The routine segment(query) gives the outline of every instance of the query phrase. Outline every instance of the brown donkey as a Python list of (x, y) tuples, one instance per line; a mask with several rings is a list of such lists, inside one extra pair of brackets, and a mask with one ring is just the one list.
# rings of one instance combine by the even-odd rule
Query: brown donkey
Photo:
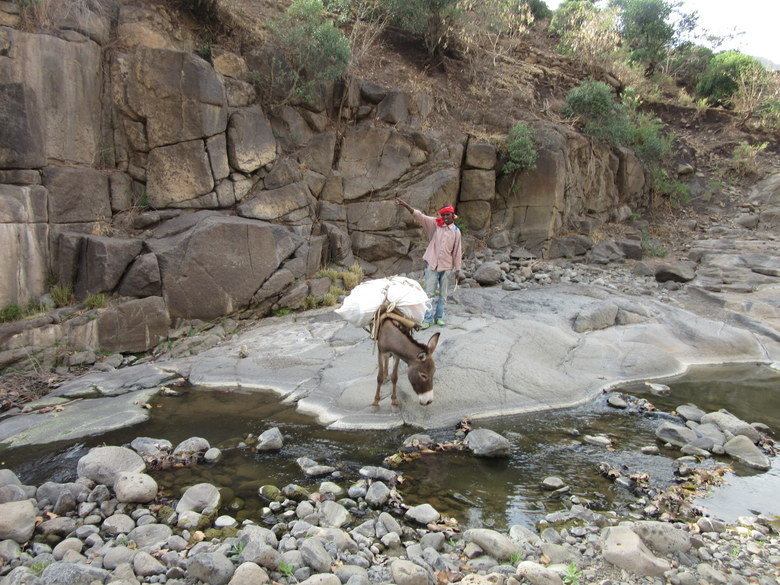
[(432, 355), (438, 343), (440, 334), (436, 333), (429, 340), (427, 344), (423, 344), (413, 339), (411, 335), (411, 329), (395, 319), (390, 312), (380, 323), (376, 337), (378, 352), (378, 359), (379, 371), (377, 377), (377, 388), (373, 406), (378, 406), (380, 398), (380, 389), (388, 374), (389, 360), (392, 355), (395, 359), (391, 377), (392, 387), (391, 402), (394, 407), (398, 405), (396, 390), (399, 363), (400, 359), (407, 363), (408, 378), (422, 405), (429, 405), (433, 399), (433, 382), (435, 367)]

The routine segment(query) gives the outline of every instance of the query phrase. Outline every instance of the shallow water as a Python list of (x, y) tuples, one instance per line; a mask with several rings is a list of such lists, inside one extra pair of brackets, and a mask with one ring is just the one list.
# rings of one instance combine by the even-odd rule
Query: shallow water
[[(509, 438), (513, 454), (506, 460), (485, 460), (453, 452), (425, 456), (400, 467), (406, 479), (400, 490), (407, 504), (429, 502), (443, 514), (454, 516), (466, 526), (483, 526), (504, 529), (513, 524), (533, 525), (549, 512), (561, 508), (561, 503), (539, 488), (540, 481), (551, 474), (561, 476), (571, 488), (571, 493), (594, 502), (596, 507), (607, 507), (629, 501), (629, 495), (598, 474), (598, 464), (603, 461), (630, 473), (647, 472), (656, 486), (669, 484), (678, 452), (662, 450), (659, 455), (643, 455), (639, 448), (656, 444), (654, 430), (666, 413), (635, 415), (609, 407), (604, 396), (577, 408), (473, 422), (475, 426), (490, 428)], [(68, 481), (75, 477), (76, 462), (92, 445), (123, 444), (138, 436), (165, 438), (174, 444), (191, 436), (201, 436), (223, 450), (224, 458), (217, 464), (154, 473), (159, 483), (172, 496), (177, 497), (183, 487), (205, 480), (223, 488), (224, 511), (239, 518), (256, 517), (263, 504), (256, 495), (260, 485), (298, 483), (314, 490), (318, 483), (305, 477), (294, 460), (302, 455), (339, 468), (347, 478), (356, 478), (362, 465), (381, 465), (382, 459), (398, 450), (404, 438), (416, 431), (409, 429), (382, 431), (330, 431), (295, 411), (293, 406), (278, 403), (276, 395), (222, 390), (187, 389), (181, 397), (155, 397), (151, 420), (134, 427), (109, 433), (78, 444), (41, 446), (0, 453), (0, 464), (13, 468), (25, 483), (39, 484), (47, 480)], [(667, 413), (682, 403), (693, 402), (706, 411), (725, 408), (740, 417), (780, 429), (780, 374), (765, 367), (746, 365), (696, 369), (679, 379), (665, 382), (673, 389), (669, 397), (653, 397), (643, 384), (631, 384), (619, 390), (643, 396)], [(727, 477), (728, 484), (698, 503), (715, 515), (730, 520), (753, 511), (780, 514), (775, 494), (780, 493), (780, 466), (776, 458), (772, 471), (762, 474), (738, 466)], [(276, 425), (285, 436), (285, 446), (280, 453), (257, 454), (253, 450), (235, 447), (249, 433), (258, 434)], [(568, 431), (575, 428), (582, 434), (606, 434), (613, 440), (614, 452), (587, 444)], [(428, 433), (439, 442), (453, 441), (455, 429), (440, 429)]]

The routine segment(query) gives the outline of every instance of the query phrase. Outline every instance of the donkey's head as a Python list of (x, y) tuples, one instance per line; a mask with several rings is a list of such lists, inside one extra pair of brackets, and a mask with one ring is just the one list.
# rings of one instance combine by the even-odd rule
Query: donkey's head
[(432, 355), (438, 343), (439, 339), (440, 333), (436, 333), (430, 338), (428, 342), (418, 354), (412, 359), (408, 361), (408, 378), (415, 392), (418, 396), (420, 404), (427, 405), (431, 403), (433, 399), (433, 381), (435, 370), (435, 365)]

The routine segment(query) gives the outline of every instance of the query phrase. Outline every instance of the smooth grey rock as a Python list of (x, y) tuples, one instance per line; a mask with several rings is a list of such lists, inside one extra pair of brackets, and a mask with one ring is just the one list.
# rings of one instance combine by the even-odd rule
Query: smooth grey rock
[(563, 581), (557, 572), (538, 563), (530, 561), (523, 561), (518, 564), (516, 572), (517, 577), (528, 581), (533, 585), (563, 585)]
[(129, 548), (125, 546), (113, 546), (108, 549), (103, 557), (103, 568), (110, 570), (114, 570), (119, 566), (127, 563), (132, 564), (134, 558), (138, 552), (138, 550)]
[(41, 585), (91, 585), (94, 581), (105, 582), (109, 575), (108, 571), (85, 564), (77, 564), (62, 562), (55, 562), (46, 567), (43, 571), (39, 579)]
[(521, 547), (515, 542), (505, 535), (490, 529), (470, 529), (465, 531), (463, 537), (466, 542), (472, 542), (476, 544), (481, 548), (489, 555), (495, 559), (500, 560), (508, 559), (513, 555), (522, 551)]
[(248, 562), (244, 562), (236, 567), (235, 571), (228, 585), (265, 585), (270, 582), (270, 578), (265, 570), (261, 567), (254, 563)]
[(101, 530), (106, 534), (110, 536), (115, 536), (119, 534), (128, 534), (134, 529), (136, 525), (132, 518), (125, 514), (113, 514), (104, 520)]
[(350, 522), (351, 516), (345, 507), (338, 503), (333, 501), (323, 501), (318, 504), (318, 514), (320, 519), (319, 524), (324, 527), (340, 528)]
[(399, 585), (429, 585), (428, 576), (428, 572), (420, 566), (408, 560), (400, 559), (395, 559), (390, 566), (390, 570), (393, 582)]
[(201, 455), (207, 451), (210, 447), (209, 443), (206, 439), (199, 437), (192, 437), (183, 441), (176, 446), (173, 451), (173, 456), (177, 458), (183, 458), (195, 455)]
[(687, 427), (675, 424), (667, 421), (661, 424), (656, 430), (655, 436), (660, 440), (681, 447), (695, 440), (697, 437), (696, 433)]
[(767, 456), (747, 437), (743, 435), (737, 435), (724, 444), (724, 449), (727, 454), (736, 460), (750, 467), (764, 471), (771, 469), (771, 462)]
[(52, 554), (57, 561), (62, 560), (67, 551), (74, 551), (80, 554), (83, 549), (84, 543), (79, 538), (71, 537), (63, 540), (56, 545), (52, 551)]
[(478, 267), (473, 276), (478, 283), (483, 286), (494, 286), (504, 280), (505, 274), (497, 262), (484, 262)]
[(685, 419), (687, 420), (691, 420), (698, 423), (701, 422), (702, 417), (707, 413), (692, 404), (684, 404), (686, 405), (681, 405), (676, 408), (677, 413)]
[(376, 508), (383, 506), (387, 501), (390, 495), (390, 490), (382, 481), (374, 481), (369, 487), (365, 496), (365, 499), (369, 506)]
[(691, 540), (688, 533), (674, 526), (667, 522), (649, 521), (640, 521), (633, 525), (632, 529), (642, 540), (646, 544), (655, 552), (659, 554), (666, 555), (673, 553), (686, 553), (691, 547)]
[(640, 538), (629, 526), (620, 526), (606, 527), (602, 542), (602, 553), (605, 560), (631, 573), (644, 576), (662, 576), (672, 565), (664, 559), (656, 557), (644, 544)]
[(231, 561), (223, 555), (218, 553), (201, 553), (188, 558), (187, 565), (187, 577), (201, 580), (209, 585), (226, 585), (233, 576), (235, 569)]
[(31, 537), (35, 529), (36, 508), (30, 500), (24, 500), (0, 504), (0, 540), (10, 539), (20, 544), (25, 544)]
[(257, 451), (266, 451), (279, 450), (283, 448), (283, 437), (280, 430), (276, 427), (274, 427), (265, 431), (259, 436), (255, 447)]
[(157, 482), (150, 476), (146, 474), (141, 473), (119, 472), (113, 487), (118, 501), (123, 502), (146, 503), (154, 500), (157, 494), (158, 486)]
[(328, 553), (320, 540), (316, 538), (310, 538), (304, 540), (299, 549), (303, 557), (304, 562), (316, 572), (321, 573), (328, 573), (331, 569), (331, 565), (333, 560)]
[(420, 524), (426, 525), (433, 522), (437, 522), (442, 516), (428, 503), (411, 507), (404, 513), (404, 518), (411, 520)]
[(201, 483), (190, 487), (186, 490), (176, 506), (176, 512), (180, 514), (186, 511), (194, 511), (200, 514), (209, 513), (217, 509), (220, 502), (220, 494), (218, 489), (210, 483)]
[(172, 537), (172, 530), (169, 526), (162, 524), (148, 524), (150, 525), (139, 526), (134, 529), (127, 535), (129, 540), (135, 542), (138, 549), (145, 550), (152, 552), (164, 546), (168, 540)]
[(88, 454), (79, 459), (77, 466), (77, 473), (79, 477), (83, 477), (108, 486), (113, 486), (119, 472), (142, 473), (146, 467), (142, 458), (136, 452), (123, 447), (107, 446), (92, 448)]
[(511, 450), (511, 445), (507, 439), (494, 431), (487, 429), (473, 429), (466, 437), (464, 442), (469, 449), (478, 457), (494, 458), (508, 457)]
[(395, 485), (398, 475), (396, 472), (382, 467), (370, 466), (364, 466), (359, 470), (359, 474), (364, 478), (380, 480), (389, 485)]
[(745, 435), (752, 443), (757, 443), (760, 438), (760, 433), (753, 426), (724, 410), (708, 413), (702, 417), (700, 423), (705, 424), (710, 423), (715, 425), (723, 431), (731, 433), (733, 435)]

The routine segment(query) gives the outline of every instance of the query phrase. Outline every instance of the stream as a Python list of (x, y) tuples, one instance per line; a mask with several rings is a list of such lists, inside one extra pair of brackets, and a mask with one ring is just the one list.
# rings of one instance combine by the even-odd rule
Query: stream
[[(565, 499), (576, 496), (596, 509), (613, 509), (632, 502), (632, 496), (597, 473), (600, 461), (633, 473), (648, 472), (652, 484), (663, 488), (671, 483), (679, 450), (667, 450), (655, 440), (654, 431), (677, 405), (692, 402), (707, 412), (723, 408), (748, 421), (764, 423), (776, 431), (780, 428), (780, 373), (763, 365), (700, 366), (675, 379), (663, 381), (672, 388), (669, 397), (655, 397), (643, 383), (622, 386), (616, 390), (648, 399), (659, 411), (637, 414), (608, 407), (605, 395), (577, 408), (473, 421), (473, 427), (487, 427), (509, 438), (513, 454), (507, 459), (478, 459), (462, 451), (425, 455), (396, 468), (406, 476), (399, 490), (407, 504), (431, 503), (441, 514), (455, 517), (466, 527), (490, 527), (501, 531), (516, 523), (532, 527), (547, 514), (563, 508), (563, 502), (540, 489), (540, 483), (546, 476), (557, 475), (571, 488)], [(201, 436), (224, 451), (219, 463), (153, 472), (165, 494), (178, 498), (183, 488), (198, 482), (210, 482), (222, 489), (223, 511), (241, 520), (260, 517), (259, 510), (267, 504), (257, 496), (257, 489), (266, 483), (280, 487), (294, 482), (314, 491), (320, 481), (306, 478), (294, 460), (304, 456), (335, 467), (347, 478), (342, 484), (347, 488), (363, 465), (381, 465), (383, 458), (398, 451), (404, 439), (416, 431), (410, 428), (379, 431), (333, 431), (319, 425), (269, 393), (189, 388), (177, 397), (155, 396), (150, 420), (139, 425), (94, 437), (77, 444), (51, 444), (0, 452), (0, 466), (12, 468), (24, 483), (39, 485), (46, 481), (73, 481), (78, 460), (93, 445), (124, 445), (139, 436), (169, 439), (174, 445), (190, 436)], [(760, 473), (723, 459), (718, 462), (733, 465), (723, 485), (695, 503), (726, 522), (757, 513), (780, 514), (780, 464), (775, 457), (771, 471)], [(276, 425), (286, 441), (280, 453), (256, 453), (252, 448), (238, 447), (248, 434), (257, 435)], [(614, 451), (582, 442), (583, 435), (605, 434), (612, 439)], [(455, 428), (427, 431), (434, 440), (444, 443), (455, 440)], [(641, 447), (659, 445), (658, 454), (642, 454)]]

